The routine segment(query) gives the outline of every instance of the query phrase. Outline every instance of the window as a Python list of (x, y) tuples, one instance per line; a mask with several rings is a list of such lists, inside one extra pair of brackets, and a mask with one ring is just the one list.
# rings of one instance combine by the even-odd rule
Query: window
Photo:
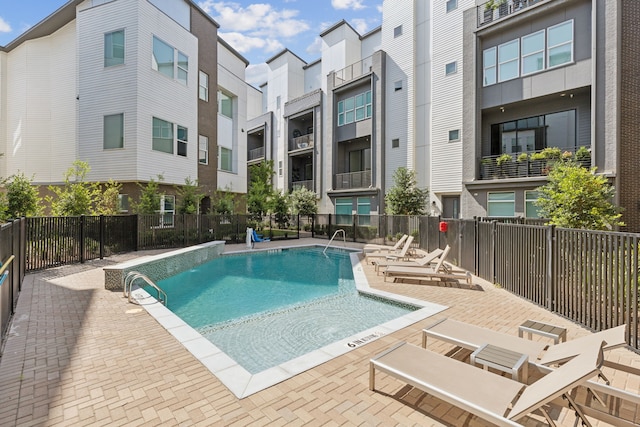
[(209, 82), (208, 84), (209, 76), (205, 73), (201, 71), (199, 73), (199, 98), (204, 101), (208, 102), (209, 98)]
[(218, 169), (224, 171), (229, 172), (233, 172), (232, 155), (232, 150), (224, 147), (219, 146), (218, 159)]
[(491, 217), (511, 217), (515, 216), (515, 192), (496, 192), (494, 193), (488, 193), (487, 215)]
[(199, 163), (207, 165), (208, 163), (208, 137), (200, 135), (199, 136)]
[(161, 222), (161, 227), (173, 227), (174, 223), (175, 205), (175, 196), (171, 195), (162, 195), (160, 205)]
[(172, 123), (153, 117), (153, 135), (152, 148), (153, 150), (173, 154), (173, 125)]
[(178, 57), (177, 80), (186, 85), (188, 76), (188, 57), (183, 53), (178, 51), (177, 53)]
[(352, 199), (347, 197), (348, 198), (337, 198), (335, 208), (336, 220), (336, 224), (352, 224), (351, 214), (352, 216)]
[(399, 144), (399, 139), (392, 139), (392, 148), (399, 148), (400, 142)]
[(180, 82), (186, 85), (187, 83), (188, 71), (188, 57), (183, 53), (175, 49), (170, 45), (166, 43), (154, 36), (153, 39), (153, 43), (152, 68), (172, 79), (176, 76), (176, 79)]
[(349, 124), (358, 121), (370, 118), (372, 113), (371, 96), (371, 91), (367, 91), (354, 97), (347, 98), (338, 102), (337, 109), (338, 126)]
[(371, 211), (370, 206), (371, 202), (369, 197), (358, 197), (357, 200), (358, 225), (363, 226), (369, 226), (371, 222), (370, 221), (370, 215)]
[(498, 46), (498, 81), (502, 82), (508, 80), (516, 78), (519, 76), (519, 40), (515, 40)]
[(171, 78), (174, 78), (174, 49), (169, 45), (154, 36), (153, 39), (153, 69)]
[(129, 198), (127, 194), (118, 194), (118, 211), (121, 212), (128, 212), (129, 210)]
[(394, 38), (396, 38), (402, 35), (403, 33), (402, 25), (401, 25), (394, 28)]
[(278, 164), (278, 176), (282, 177), (283, 175), (283, 161), (279, 161)]
[(177, 154), (184, 157), (187, 157), (187, 148), (188, 136), (188, 132), (187, 128), (181, 126), (177, 126)]
[(394, 91), (397, 91), (395, 92), (402, 90), (402, 81), (400, 80), (401, 81), (396, 81), (394, 84)]
[(457, 62), (455, 61), (445, 65), (445, 74), (448, 75), (455, 74), (457, 71)]
[(281, 108), (281, 96), (277, 96), (276, 101), (276, 108), (279, 109)]
[(573, 21), (571, 20), (548, 28), (548, 38), (547, 42), (548, 56), (548, 63), (550, 68), (574, 61), (573, 60)]
[(124, 134), (123, 125), (123, 114), (117, 114), (111, 115), (104, 116), (103, 129), (103, 149), (112, 149), (123, 148), (123, 132)]
[(119, 30), (104, 35), (104, 66), (107, 67), (124, 63), (124, 30)]
[(486, 86), (495, 84), (497, 81), (496, 75), (497, 76), (496, 56), (497, 48), (493, 47), (488, 49), (484, 50), (483, 55), (483, 85)]
[(534, 203), (538, 200), (539, 195), (538, 191), (525, 191), (525, 217), (530, 218), (540, 218), (540, 208)]
[(229, 118), (233, 118), (232, 98), (221, 91), (218, 91), (218, 112), (223, 115)]
[(359, 172), (371, 170), (371, 149), (367, 148), (365, 149), (349, 151), (349, 172)]
[(522, 46), (521, 48), (522, 52), (522, 76), (529, 74), (545, 69), (544, 68), (545, 31), (543, 30), (521, 38)]
[(449, 142), (458, 141), (460, 140), (460, 130), (458, 129), (454, 129), (456, 130), (450, 130), (448, 136), (448, 140)]
[(446, 12), (448, 13), (458, 8), (458, 1), (456, 0), (448, 0), (446, 3)]

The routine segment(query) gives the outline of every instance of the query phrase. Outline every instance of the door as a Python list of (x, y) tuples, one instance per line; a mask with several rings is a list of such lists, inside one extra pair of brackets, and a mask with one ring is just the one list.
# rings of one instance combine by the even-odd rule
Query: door
[(460, 196), (442, 196), (442, 202), (443, 208), (442, 217), (445, 218), (456, 218), (456, 219), (460, 217)]

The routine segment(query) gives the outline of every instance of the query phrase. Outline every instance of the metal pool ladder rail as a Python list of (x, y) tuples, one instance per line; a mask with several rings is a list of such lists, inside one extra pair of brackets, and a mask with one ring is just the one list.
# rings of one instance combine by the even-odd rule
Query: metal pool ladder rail
[(326, 253), (325, 253), (327, 249), (331, 244), (334, 239), (338, 233), (342, 232), (344, 245), (346, 248), (346, 234), (344, 230), (343, 229), (339, 229), (335, 231), (329, 242), (326, 246), (324, 250), (323, 249), (323, 254), (326, 255)]
[(123, 296), (128, 297), (128, 301), (131, 302), (131, 293), (133, 284), (136, 279), (140, 279), (144, 280), (147, 284), (155, 289), (158, 293), (158, 301), (166, 306), (167, 306), (167, 294), (158, 286), (150, 279), (145, 275), (139, 272), (135, 271), (131, 271), (126, 276), (124, 281), (124, 285)]

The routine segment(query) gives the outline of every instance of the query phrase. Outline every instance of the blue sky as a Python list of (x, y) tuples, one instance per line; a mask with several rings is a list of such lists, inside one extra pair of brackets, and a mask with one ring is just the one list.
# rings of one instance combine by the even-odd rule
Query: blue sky
[[(260, 76), (264, 74), (265, 61), (286, 47), (308, 62), (318, 59), (320, 55), (319, 33), (342, 19), (346, 20), (358, 31), (363, 34), (380, 25), (382, 0), (274, 0), (261, 2), (241, 0), (231, 1), (195, 0), (198, 5), (213, 17), (220, 24), (219, 35), (252, 63), (247, 70), (247, 79), (253, 83), (261, 83)], [(30, 28), (65, 4), (66, 0), (0, 0), (0, 45), (4, 46)]]

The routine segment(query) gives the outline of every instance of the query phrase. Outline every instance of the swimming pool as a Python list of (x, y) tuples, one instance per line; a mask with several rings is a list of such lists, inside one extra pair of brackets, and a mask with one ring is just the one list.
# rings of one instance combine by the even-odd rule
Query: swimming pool
[[(211, 323), (199, 320), (199, 326), (194, 327), (162, 305), (141, 288), (131, 294), (162, 326), (178, 340), (239, 398), (245, 397), (350, 351), (373, 340), (422, 320), (447, 308), (446, 307), (370, 288), (357, 253), (343, 253), (339, 262), (344, 271), (351, 270), (352, 279), (337, 280), (337, 294), (322, 290), (320, 295), (306, 301), (290, 302), (279, 308), (271, 307), (255, 315), (249, 314), (230, 320), (221, 320)], [(280, 351), (273, 343), (276, 327), (281, 330), (301, 329), (308, 336), (324, 336), (317, 328), (317, 318), (332, 318), (341, 313), (355, 313), (353, 301), (340, 305), (335, 302), (348, 294), (360, 301), (384, 299), (397, 302), (394, 309), (400, 307), (405, 314), (394, 313), (389, 321), (374, 315), (365, 316), (374, 326), (363, 325), (350, 335), (338, 339), (331, 337), (328, 344), (316, 343), (301, 350), (304, 355), (281, 357), (289, 351)], [(264, 277), (264, 268), (260, 266), (259, 257), (269, 258), (276, 252), (283, 252), (287, 256), (292, 248), (286, 247), (277, 250), (251, 251), (251, 270), (260, 277)], [(270, 268), (283, 274), (275, 259), (271, 258)], [(311, 245), (316, 258), (324, 247)], [(222, 256), (228, 261), (241, 254), (236, 253)], [(300, 345), (298, 338), (290, 338), (286, 343)], [(229, 269), (232, 275), (237, 275), (240, 269), (236, 266)], [(273, 350), (273, 356), (265, 357), (265, 347)], [(253, 360), (243, 360), (253, 347), (256, 351), (248, 358)], [(152, 264), (158, 260), (148, 256), (144, 261)], [(184, 306), (185, 302), (175, 301), (174, 308)], [(269, 363), (270, 368), (252, 364), (256, 363)], [(215, 344), (205, 336), (214, 335)], [(236, 345), (241, 338), (246, 339), (243, 345)], [(307, 267), (299, 269), (309, 275)], [(168, 306), (172, 307), (172, 298), (170, 294)], [(340, 332), (344, 326), (333, 326)], [(230, 349), (225, 341), (233, 344)], [(209, 307), (204, 311), (214, 311)], [(136, 268), (145, 268), (139, 264)], [(325, 277), (320, 274), (313, 277)], [(159, 256), (167, 257), (170, 253)]]
[(253, 374), (257, 373), (374, 326), (416, 311), (419, 307), (359, 294), (356, 289), (349, 252), (330, 248), (325, 255), (319, 246), (223, 256), (157, 283), (168, 295), (168, 308)]

